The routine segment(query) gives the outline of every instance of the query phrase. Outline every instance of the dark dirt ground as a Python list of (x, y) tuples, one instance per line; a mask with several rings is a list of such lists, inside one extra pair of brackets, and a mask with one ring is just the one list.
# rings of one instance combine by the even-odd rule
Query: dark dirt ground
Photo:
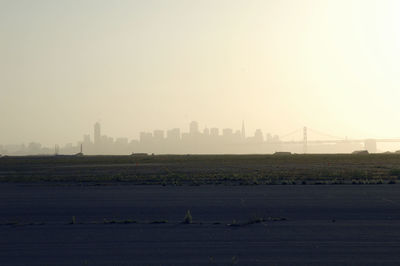
[[(181, 186), (143, 186), (117, 182), (109, 185), (58, 183), (0, 183), (0, 265), (303, 265), (398, 265), (400, 258), (400, 185), (290, 185), (228, 186), (223, 185)], [(193, 224), (181, 224), (188, 208), (193, 217)], [(109, 221), (133, 221), (137, 223), (113, 224)], [(151, 222), (167, 220), (167, 223), (155, 224)], [(264, 218), (261, 223), (250, 223), (260, 218)], [(76, 224), (70, 224), (73, 215), (76, 219)]]

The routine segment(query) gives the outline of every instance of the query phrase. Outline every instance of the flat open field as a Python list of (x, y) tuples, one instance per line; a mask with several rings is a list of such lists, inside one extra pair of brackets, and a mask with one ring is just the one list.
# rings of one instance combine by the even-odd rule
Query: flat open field
[(0, 157), (0, 181), (15, 182), (34, 182), (39, 181), (62, 182), (129, 182), (135, 184), (181, 185), (222, 184), (246, 185), (269, 184), (370, 184), (395, 183), (400, 176), (400, 154), (373, 154), (369, 155), (291, 155), (285, 156), (263, 155), (186, 155), (130, 156), (90, 156), (76, 157), (72, 156), (14, 157)]
[[(0, 255), (0, 265), (294, 265), (397, 265), (400, 260), (400, 186), (397, 182), (400, 168), (400, 155), (305, 155), (279, 156), (264, 155), (229, 156), (150, 156), (146, 157), (114, 156), (75, 157), (69, 156), (45, 157), (0, 157)], [(191, 223), (183, 223), (187, 210), (192, 214)]]

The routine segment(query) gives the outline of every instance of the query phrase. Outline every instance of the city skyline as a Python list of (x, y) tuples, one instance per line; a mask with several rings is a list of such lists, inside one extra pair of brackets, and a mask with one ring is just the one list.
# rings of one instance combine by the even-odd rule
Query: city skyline
[[(381, 147), (382, 143), (400, 143), (400, 139), (374, 139), (370, 138), (360, 139), (351, 139), (334, 136), (304, 127), (284, 135), (282, 140), (278, 134), (273, 134), (257, 129), (251, 134), (246, 133), (245, 121), (243, 119), (240, 129), (209, 127), (205, 126), (201, 128), (196, 120), (189, 123), (186, 131), (176, 128), (164, 130), (158, 129), (151, 131), (141, 131), (138, 139), (130, 139), (126, 137), (112, 137), (102, 133), (102, 125), (98, 122), (94, 123), (92, 134), (84, 134), (82, 140), (64, 145), (55, 144), (52, 148), (33, 141), (28, 144), (0, 145), (0, 154), (9, 155), (64, 154), (77, 154), (81, 152), (86, 155), (125, 155), (137, 153), (174, 154), (247, 154), (253, 153), (262, 154), (269, 154), (277, 152), (310, 153), (348, 153), (358, 150), (367, 150), (372, 153), (386, 151), (387, 149)], [(320, 135), (319, 139), (309, 137), (309, 133)]]
[[(138, 139), (130, 139), (126, 137), (111, 137), (101, 133), (101, 124), (97, 121), (93, 127), (93, 134), (83, 134), (83, 141), (77, 141), (75, 147), (73, 143), (68, 143), (63, 146), (55, 143), (54, 150), (55, 153), (61, 150), (65, 150), (69, 153), (73, 153), (83, 144), (84, 150), (91, 149), (94, 154), (102, 151), (102, 145), (104, 150), (104, 146), (110, 147), (114, 144), (119, 147), (124, 146), (128, 147), (128, 144), (143, 143), (150, 142), (154, 140), (159, 141), (165, 140), (174, 141), (186, 140), (189, 137), (203, 136), (216, 137), (225, 137), (234, 141), (235, 142), (250, 140), (253, 138), (257, 138), (258, 142), (262, 142), (264, 139), (261, 129), (257, 129), (253, 137), (246, 137), (245, 132), (245, 125), (243, 120), (242, 123), (241, 130), (234, 130), (230, 128), (222, 128), (222, 129), (215, 127), (210, 128), (206, 127), (201, 131), (197, 121), (192, 121), (188, 127), (187, 133), (179, 128), (174, 128), (166, 130), (156, 129), (151, 132), (141, 131)], [(29, 142), (28, 145), (22, 144), (14, 144), (8, 145), (0, 144), (0, 153), (6, 154), (7, 147), (17, 153), (19, 149), (35, 152), (37, 152), (41, 150), (48, 154), (52, 151), (52, 147), (45, 147), (41, 144), (37, 142)], [(272, 135), (266, 132), (265, 139), (277, 141), (279, 139), (278, 135)]]

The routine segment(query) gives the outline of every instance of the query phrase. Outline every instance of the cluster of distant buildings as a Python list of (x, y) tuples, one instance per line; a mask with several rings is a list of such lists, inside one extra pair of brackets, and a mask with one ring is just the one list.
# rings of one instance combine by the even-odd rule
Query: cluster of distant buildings
[[(246, 136), (245, 126), (243, 121), (241, 130), (234, 130), (229, 128), (225, 128), (221, 130), (217, 128), (206, 128), (200, 130), (199, 125), (196, 121), (192, 121), (189, 126), (189, 132), (183, 132), (178, 128), (174, 128), (166, 131), (162, 130), (155, 130), (152, 132), (140, 132), (139, 140), (130, 140), (127, 138), (113, 138), (102, 134), (100, 122), (94, 125), (93, 137), (89, 134), (84, 135), (83, 140), (74, 145), (70, 143), (62, 147), (56, 145), (53, 147), (44, 147), (39, 143), (33, 142), (26, 145), (0, 145), (0, 154), (14, 155), (59, 154), (76, 154), (82, 151), (83, 154), (91, 155), (102, 154), (118, 155), (122, 154), (143, 153), (168, 154), (207, 153), (266, 153), (276, 151), (280, 142), (278, 135), (265, 134), (259, 129), (256, 130), (253, 136)], [(263, 143), (269, 143), (269, 149), (265, 149)]]
[(45, 147), (41, 144), (36, 142), (32, 142), (28, 144), (16, 144), (0, 145), (0, 155), (42, 155), (61, 154), (75, 154), (79, 149), (79, 147), (74, 145), (71, 143), (67, 144), (62, 148), (57, 145), (53, 147)]
[(196, 121), (192, 121), (189, 126), (189, 132), (183, 132), (178, 128), (174, 128), (166, 131), (162, 130), (155, 130), (152, 132), (140, 132), (139, 139), (130, 141), (126, 138), (119, 138), (115, 139), (101, 134), (101, 126), (98, 122), (94, 126), (93, 142), (89, 135), (85, 135), (82, 144), (84, 154), (119, 154), (142, 153), (171, 154), (202, 153), (256, 153), (264, 151), (260, 147), (264, 142), (275, 143), (280, 143), (278, 135), (273, 136), (269, 134), (264, 135), (260, 129), (256, 130), (254, 136), (246, 136), (245, 128), (243, 122), (241, 130), (235, 130), (226, 128), (221, 131), (217, 128), (205, 128), (201, 131)]
[(113, 138), (102, 134), (100, 122), (94, 125), (93, 138), (90, 134), (84, 135), (83, 140), (78, 142), (76, 145), (70, 144), (60, 147), (57, 144), (53, 147), (43, 147), (38, 143), (31, 143), (27, 145), (0, 145), (0, 154), (7, 155), (70, 154), (76, 154), (95, 155), (99, 154), (116, 155), (140, 154), (144, 153), (165, 154), (255, 154), (259, 153), (264, 154), (279, 152), (310, 153), (349, 153), (355, 150), (361, 150), (364, 148), (357, 143), (344, 142), (333, 145), (322, 144), (309, 146), (306, 150), (307, 139), (299, 142), (285, 142), (280, 140), (279, 136), (267, 133), (265, 134), (258, 128), (252, 136), (247, 136), (244, 123), (242, 121), (242, 126), (240, 130), (234, 130), (229, 128), (225, 128), (221, 130), (217, 128), (205, 128), (200, 131), (199, 124), (195, 121), (191, 121), (188, 132), (183, 132), (178, 128), (174, 128), (166, 131), (162, 130), (155, 130), (152, 132), (141, 132), (138, 140), (128, 140), (128, 138)]

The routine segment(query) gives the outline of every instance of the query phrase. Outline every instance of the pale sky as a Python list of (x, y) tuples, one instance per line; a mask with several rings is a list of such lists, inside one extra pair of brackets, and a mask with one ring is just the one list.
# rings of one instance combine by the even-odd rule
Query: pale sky
[(276, 134), (284, 134), (305, 126), (333, 135), (354, 138), (375, 138), (400, 137), (400, 1), (391, 0), (290, 0), (274, 1), (204, 0), (198, 1), (180, 0), (112, 1), (0, 0), (0, 144), (38, 142), (49, 145), (80, 141), (85, 133), (93, 134), (93, 124), (98, 121), (102, 124), (103, 133), (113, 137), (125, 137), (137, 139), (139, 132), (178, 127), (187, 132), (189, 121), (196, 120), (201, 126), (239, 129), (245, 119), (247, 132), (252, 135), (257, 128)]

